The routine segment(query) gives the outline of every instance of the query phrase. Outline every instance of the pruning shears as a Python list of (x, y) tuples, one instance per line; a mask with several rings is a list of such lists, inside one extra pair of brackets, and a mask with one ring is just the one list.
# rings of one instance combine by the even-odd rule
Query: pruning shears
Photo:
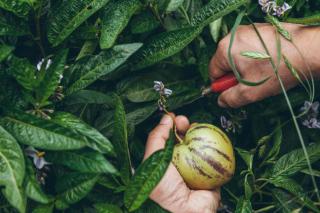
[(227, 74), (213, 81), (210, 86), (202, 90), (202, 96), (205, 96), (211, 93), (220, 93), (238, 84), (238, 82), (234, 74), (233, 73)]

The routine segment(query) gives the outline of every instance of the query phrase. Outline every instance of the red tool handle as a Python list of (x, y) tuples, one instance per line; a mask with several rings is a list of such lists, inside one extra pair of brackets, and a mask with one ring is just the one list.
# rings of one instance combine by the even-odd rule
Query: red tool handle
[(231, 73), (223, 76), (213, 81), (211, 85), (211, 91), (217, 93), (222, 92), (238, 84), (238, 82), (235, 76)]

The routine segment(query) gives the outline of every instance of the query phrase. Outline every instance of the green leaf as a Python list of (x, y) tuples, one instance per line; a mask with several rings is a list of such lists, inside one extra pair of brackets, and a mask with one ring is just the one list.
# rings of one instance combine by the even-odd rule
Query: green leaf
[(55, 205), (57, 209), (64, 209), (68, 208), (69, 205), (74, 204), (78, 202), (86, 196), (92, 189), (96, 183), (98, 179), (97, 175), (90, 174), (72, 173), (63, 177), (63, 180), (66, 187), (63, 192), (58, 195), (55, 202)]
[(276, 17), (269, 15), (268, 14), (265, 18), (267, 22), (268, 22), (273, 25), (282, 36), (289, 41), (292, 41), (292, 38), (289, 32), (290, 31), (288, 31), (284, 28), (283, 27), (280, 22)]
[(0, 45), (0, 63), (8, 57), (14, 49), (14, 47), (5, 45)]
[(30, 34), (28, 27), (28, 26), (25, 20), (17, 18), (18, 17), (10, 17), (0, 16), (0, 36), (20, 36)]
[(304, 169), (299, 172), (301, 172), (305, 174), (312, 175), (316, 177), (320, 177), (320, 171), (318, 170), (312, 170), (312, 174), (309, 170), (310, 169)]
[(85, 57), (88, 56), (93, 55), (93, 54), (96, 49), (98, 45), (98, 42), (95, 40), (88, 40), (87, 42), (86, 40), (82, 47), (76, 59), (76, 61), (80, 60), (80, 59)]
[(249, 179), (250, 175), (251, 174), (247, 173), (244, 180), (244, 185), (245, 195), (245, 199), (250, 200), (252, 196), (253, 192), (252, 191), (251, 184), (250, 186)]
[(52, 12), (53, 15), (49, 21), (48, 32), (48, 40), (53, 46), (57, 46), (61, 43), (79, 26), (98, 10), (104, 6), (109, 0), (69, 0), (63, 2), (56, 10)]
[(285, 63), (290, 72), (291, 72), (292, 76), (294, 76), (299, 82), (303, 84), (303, 82), (299, 75), (297, 71), (293, 66), (285, 55), (282, 55)]
[(320, 25), (320, 15), (319, 13), (311, 16), (310, 16), (299, 18), (290, 17), (285, 20), (287, 22), (291, 23), (307, 25), (316, 26)]
[(192, 17), (191, 21), (191, 25), (196, 26), (205, 26), (218, 19), (226, 15), (235, 10), (241, 6), (249, 2), (247, 1), (249, 0), (218, 0), (220, 1), (215, 0), (211, 0), (208, 4), (203, 7)]
[(16, 113), (14, 114), (0, 119), (0, 124), (9, 132), (21, 143), (45, 150), (66, 150), (79, 149), (84, 147), (87, 143), (84, 137), (79, 136), (77, 132), (71, 129), (66, 128), (48, 120), (44, 120), (32, 115), (21, 113)]
[(262, 52), (250, 51), (242, 51), (240, 54), (245, 57), (253, 59), (258, 59), (262, 60), (264, 59), (268, 59), (271, 57), (267, 54)]
[(14, 56), (13, 56), (9, 58), (8, 62), (9, 66), (8, 73), (14, 77), (20, 85), (24, 87), (25, 89), (30, 90), (32, 91), (36, 85), (35, 68), (27, 59), (23, 58), (18, 58)]
[(39, 102), (42, 103), (46, 101), (55, 91), (59, 84), (61, 79), (61, 77), (63, 74), (64, 68), (68, 53), (68, 50), (63, 50), (58, 54), (57, 54), (49, 68), (45, 71), (45, 75), (39, 86), (39, 88), (37, 88), (38, 98)]
[[(292, 175), (301, 170), (307, 168), (307, 162), (302, 149), (298, 149), (293, 151), (292, 151), (282, 156), (275, 164), (272, 169), (272, 177), (284, 176), (288, 176)], [(320, 158), (320, 144), (315, 144), (308, 147), (307, 146), (307, 151), (309, 156), (310, 162), (311, 163), (318, 161)]]
[(91, 57), (85, 64), (81, 63), (76, 64), (73, 69), (73, 73), (78, 72), (84, 73), (80, 78), (75, 81), (67, 90), (65, 94), (69, 95), (77, 91), (85, 88), (101, 77), (112, 72), (122, 64), (136, 51), (141, 47), (141, 43), (133, 43), (129, 44), (126, 44), (114, 46), (112, 50), (105, 51), (96, 56)]
[(102, 153), (106, 153), (111, 156), (115, 156), (115, 152), (114, 151), (113, 146), (110, 141), (94, 128), (90, 126), (75, 116), (69, 113), (63, 112), (59, 112), (54, 114), (53, 121), (54, 122), (66, 128), (68, 128), (72, 129), (80, 135), (85, 137), (87, 142), (87, 146), (97, 151)]
[(113, 46), (118, 36), (123, 30), (127, 25), (132, 16), (142, 5), (139, 0), (114, 0), (108, 4), (104, 12), (102, 20), (102, 25), (100, 41), (100, 45), (101, 49), (109, 48)]
[(176, 11), (179, 7), (183, 5), (184, 1), (185, 0), (170, 0), (167, 6), (166, 11), (167, 12), (172, 12)]
[(286, 177), (280, 176), (273, 179), (271, 179), (268, 181), (277, 187), (284, 189), (291, 193), (298, 198), (299, 202), (303, 205), (307, 206), (311, 210), (318, 213), (320, 212), (319, 208), (316, 206), (315, 205), (313, 201), (305, 194), (305, 190), (295, 181), (292, 179)]
[(9, 203), (14, 207), (19, 210), (20, 213), (24, 213), (26, 208), (26, 198), (23, 192), (22, 187), (23, 181), (25, 174), (25, 163), (23, 154), (21, 149), (16, 140), (6, 131), (0, 126), (0, 186), (5, 187), (0, 190)]
[(222, 18), (220, 18), (214, 21), (209, 24), (210, 29), (210, 33), (214, 41), (217, 43), (220, 35), (222, 23)]
[(99, 184), (104, 187), (110, 189), (116, 190), (120, 188), (121, 187), (123, 187), (117, 180), (114, 176), (110, 175), (103, 175), (105, 176), (100, 176), (99, 181), (98, 179), (98, 184)]
[(160, 26), (160, 23), (153, 14), (149, 11), (145, 11), (137, 16), (133, 17), (130, 24), (131, 32), (134, 34), (140, 34), (152, 31), (153, 30), (154, 30)]
[(248, 86), (257, 86), (262, 84), (266, 82), (270, 77), (268, 77), (260, 81), (256, 82), (250, 82), (243, 79), (242, 78), (237, 70), (234, 60), (231, 53), (232, 48), (236, 32), (237, 29), (241, 22), (244, 15), (245, 15), (244, 12), (240, 12), (242, 13), (239, 13), (233, 27), (231, 31), (230, 42), (228, 50), (228, 59), (231, 67), (236, 77), (239, 82), (244, 84)]
[(119, 97), (115, 97), (115, 105), (116, 107), (114, 115), (114, 125), (113, 142), (117, 153), (118, 159), (120, 163), (120, 167), (121, 177), (124, 183), (127, 184), (129, 181), (132, 174), (131, 171), (132, 165), (131, 167), (130, 153), (128, 144), (128, 140), (127, 125), (125, 110), (122, 102), (120, 98)]
[(253, 160), (254, 155), (248, 151), (244, 150), (245, 149), (235, 148), (236, 152), (237, 151), (240, 156), (244, 161), (248, 167), (249, 170), (252, 170)]
[(52, 213), (53, 211), (54, 204), (52, 203), (44, 205), (43, 204), (36, 206), (32, 211), (32, 213)]
[(63, 165), (73, 170), (85, 173), (106, 173), (115, 174), (118, 172), (117, 171), (112, 164), (108, 161), (106, 159), (102, 154), (94, 151), (82, 150), (84, 151), (62, 152), (50, 152), (46, 153), (46, 160), (56, 165)]
[(165, 148), (154, 153), (146, 160), (139, 166), (129, 185), (125, 192), (124, 199), (125, 206), (130, 210), (128, 211), (133, 211), (137, 209), (145, 202), (155, 186), (157, 185), (165, 173), (171, 161), (172, 157), (173, 150), (174, 144), (174, 135), (171, 131), (170, 137)]
[(43, 204), (47, 204), (52, 201), (52, 198), (48, 196), (42, 191), (41, 187), (38, 182), (36, 178), (36, 173), (30, 160), (27, 160), (26, 163), (27, 170), (24, 188), (25, 186), (25, 192), (28, 198)]
[(97, 212), (98, 213), (122, 213), (123, 211), (117, 206), (112, 204), (106, 203), (98, 203), (94, 204), (94, 207)]
[(0, 7), (4, 9), (14, 13), (16, 15), (20, 17), (24, 17), (28, 14), (30, 9), (31, 9), (30, 5), (29, 5), (27, 0), (0, 0)]
[(278, 121), (276, 129), (273, 135), (273, 142), (272, 147), (265, 158), (267, 160), (274, 160), (278, 155), (280, 151), (281, 146), (283, 139), (283, 137), (281, 125), (280, 121)]
[(250, 200), (247, 200), (243, 197), (242, 197), (238, 200), (235, 213), (252, 213), (253, 211)]
[(190, 28), (185, 28), (177, 30), (162, 33), (155, 36), (145, 43), (143, 47), (134, 55), (132, 60), (133, 62), (133, 66), (132, 70), (136, 70), (144, 68), (154, 64), (177, 53), (187, 46), (188, 44), (192, 42), (194, 38), (200, 34), (203, 28), (195, 27), (188, 27)]
[(290, 194), (283, 190), (279, 189), (273, 189), (272, 192), (273, 199), (277, 205), (276, 204), (277, 209), (281, 210), (281, 212), (287, 213), (291, 213), (295, 211), (296, 210), (298, 210), (298, 213), (301, 209), (301, 204), (297, 203), (297, 200)]

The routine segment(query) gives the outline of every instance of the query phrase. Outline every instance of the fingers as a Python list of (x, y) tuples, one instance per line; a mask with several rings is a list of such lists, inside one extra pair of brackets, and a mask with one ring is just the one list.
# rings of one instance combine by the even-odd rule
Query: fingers
[(158, 150), (163, 149), (165, 146), (165, 144), (168, 139), (170, 134), (170, 130), (172, 129), (173, 125), (173, 121), (172, 117), (168, 115), (164, 115), (161, 120), (158, 126), (150, 132), (147, 142), (146, 147), (144, 158), (144, 159), (148, 158), (151, 154)]
[(229, 41), (228, 40), (228, 35), (227, 37), (220, 41), (218, 47), (218, 48), (215, 54), (212, 58), (209, 65), (209, 73), (211, 80), (213, 80), (222, 76), (231, 71), (231, 69), (229, 65), (227, 54), (228, 45)]
[(175, 119), (176, 126), (179, 133), (179, 134), (184, 135), (186, 133), (190, 126), (189, 119), (188, 121), (187, 117), (183, 116), (177, 116)]
[(218, 105), (225, 108), (228, 107), (233, 108), (237, 108), (245, 105), (251, 102), (249, 94), (243, 89), (246, 86), (239, 84), (235, 86), (231, 88), (230, 88), (222, 93), (220, 95), (218, 98)]

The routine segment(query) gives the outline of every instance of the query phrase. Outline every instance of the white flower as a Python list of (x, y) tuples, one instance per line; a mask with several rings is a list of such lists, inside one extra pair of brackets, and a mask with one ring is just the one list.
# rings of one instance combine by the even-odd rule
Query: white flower
[(36, 168), (40, 170), (41, 169), (45, 166), (50, 164), (52, 164), (48, 162), (44, 159), (43, 155), (44, 157), (44, 152), (40, 152), (34, 148), (30, 146), (29, 147), (25, 149), (25, 151), (26, 155), (32, 158), (33, 158), (33, 162)]
[(320, 129), (320, 121), (319, 121), (315, 118), (310, 118), (312, 119), (307, 120), (309, 119), (304, 120), (302, 124), (307, 127), (313, 129)]
[[(37, 66), (37, 70), (40, 71), (42, 66), (45, 61), (44, 57), (43, 59), (42, 57), (41, 61), (38, 62)], [(52, 65), (52, 60), (50, 59), (48, 59), (46, 63), (45, 71), (46, 70), (50, 67), (51, 63)]]

